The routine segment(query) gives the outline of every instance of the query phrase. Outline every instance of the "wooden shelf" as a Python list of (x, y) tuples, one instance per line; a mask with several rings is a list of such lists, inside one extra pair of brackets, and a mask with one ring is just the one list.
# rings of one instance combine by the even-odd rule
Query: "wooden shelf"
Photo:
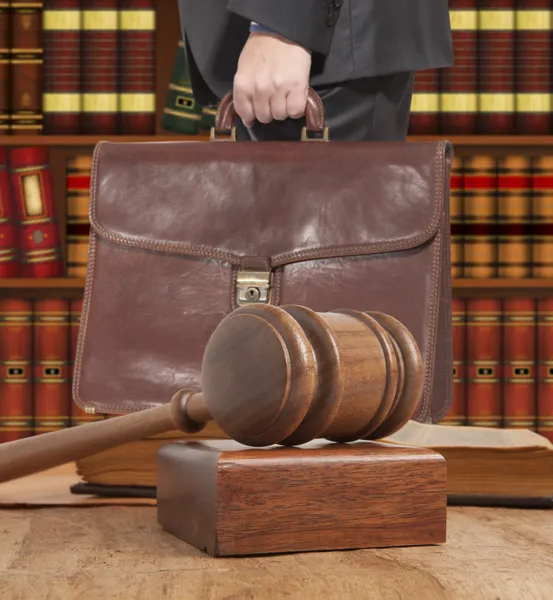
[(45, 278), (41, 279), (31, 278), (10, 278), (5, 279), (0, 279), (0, 289), (33, 289), (37, 290), (46, 289), (68, 290), (77, 289), (84, 289), (85, 282), (85, 278)]
[(538, 289), (536, 290), (549, 289), (553, 290), (553, 279), (532, 279), (484, 279), (480, 280), (476, 279), (458, 279), (453, 281), (453, 289), (462, 290), (485, 290), (508, 289), (519, 290), (517, 289), (529, 290)]
[[(160, 134), (147, 136), (118, 135), (114, 136), (54, 136), (0, 136), (0, 145), (11, 146), (30, 146), (34, 145), (60, 147), (92, 147), (101, 141), (124, 142), (155, 142), (178, 141), (206, 141), (210, 138), (207, 134), (195, 135)], [(455, 146), (459, 147), (466, 146), (517, 147), (536, 146), (553, 149), (553, 136), (449, 136), (444, 134), (435, 136), (410, 136), (408, 141), (435, 141), (447, 139)]]

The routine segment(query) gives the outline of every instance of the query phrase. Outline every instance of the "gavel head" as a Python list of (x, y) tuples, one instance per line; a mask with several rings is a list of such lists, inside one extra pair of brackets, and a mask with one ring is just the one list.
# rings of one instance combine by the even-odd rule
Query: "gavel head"
[(387, 314), (342, 310), (320, 313), (301, 306), (250, 305), (237, 309), (222, 320), (207, 344), (202, 365), (202, 390), (208, 409), (220, 428), (234, 440), (250, 446), (265, 446), (275, 444), (298, 445), (319, 437), (341, 442), (385, 437), (400, 429), (413, 416), (421, 396), (423, 381), (423, 365), (419, 349), (412, 335), (402, 323)]

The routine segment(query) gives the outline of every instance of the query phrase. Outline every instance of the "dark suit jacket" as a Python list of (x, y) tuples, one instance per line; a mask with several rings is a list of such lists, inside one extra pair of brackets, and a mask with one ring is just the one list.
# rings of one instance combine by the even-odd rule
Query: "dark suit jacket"
[(313, 54), (311, 85), (335, 83), (347, 80), (393, 73), (451, 66), (454, 62), (447, 0), (178, 0), (181, 21), (194, 93), (200, 104), (215, 103), (231, 89), (239, 55), (249, 34), (249, 23), (255, 21), (312, 50)]

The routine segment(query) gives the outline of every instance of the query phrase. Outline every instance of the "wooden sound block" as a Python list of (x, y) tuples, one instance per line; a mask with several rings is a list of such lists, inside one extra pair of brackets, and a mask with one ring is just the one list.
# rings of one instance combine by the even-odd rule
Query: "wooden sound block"
[(162, 528), (214, 556), (224, 556), (438, 544), (446, 541), (446, 462), (442, 456), (432, 451), (377, 442), (360, 442), (339, 445), (319, 439), (299, 447), (248, 448), (230, 439), (204, 442), (173, 442), (163, 447), (158, 453), (158, 521)]

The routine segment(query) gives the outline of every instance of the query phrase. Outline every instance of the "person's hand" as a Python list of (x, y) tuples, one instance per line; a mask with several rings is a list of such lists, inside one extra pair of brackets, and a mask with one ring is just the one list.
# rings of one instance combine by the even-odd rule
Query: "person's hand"
[(233, 99), (235, 110), (246, 126), (251, 127), (256, 120), (263, 123), (290, 118), (299, 118), (305, 114), (312, 54), (307, 49), (277, 35), (264, 33), (251, 33), (240, 55), (237, 72), (234, 79), (233, 92)]

